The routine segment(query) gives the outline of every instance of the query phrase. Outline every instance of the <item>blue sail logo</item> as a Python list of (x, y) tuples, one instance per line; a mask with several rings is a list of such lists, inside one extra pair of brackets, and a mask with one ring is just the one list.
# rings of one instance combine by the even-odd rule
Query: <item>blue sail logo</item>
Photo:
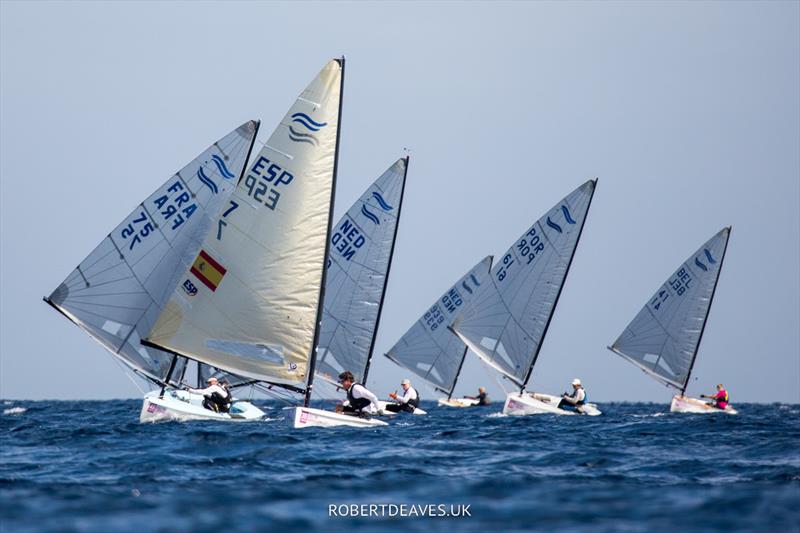
[(214, 162), (223, 178), (228, 179), (232, 179), (236, 176), (230, 172), (224, 162), (222, 158), (218, 155), (214, 154), (212, 157), (213, 162)]
[(366, 205), (362, 205), (361, 212), (363, 215), (377, 225), (380, 225), (380, 222), (377, 216), (368, 209)]
[[(562, 205), (561, 210), (567, 223), (573, 225), (577, 223), (572, 217), (570, 212), (566, 205)], [(559, 233), (563, 233), (563, 230), (561, 226), (555, 222), (548, 216), (546, 220), (546, 225), (553, 229)]]
[[(289, 138), (294, 142), (311, 144), (318, 147), (319, 141), (313, 133), (318, 132), (328, 124), (317, 122), (308, 115), (304, 113), (299, 112), (291, 115), (292, 122), (289, 126)], [(301, 127), (308, 131), (309, 132), (302, 132)]]
[(216, 184), (205, 174), (203, 167), (200, 167), (197, 172), (197, 176), (203, 184), (207, 186), (211, 190), (213, 194), (218, 194), (218, 188)]
[[(713, 257), (708, 249), (704, 249), (704, 254), (709, 263), (713, 265), (717, 263), (717, 262)], [(708, 267), (702, 262), (701, 262), (699, 257), (695, 257), (695, 265), (702, 269), (704, 271), (708, 271)]]
[(373, 194), (372, 195), (378, 203), (381, 208), (385, 211), (389, 211), (393, 210), (393, 207), (388, 204), (379, 192), (375, 191), (371, 193)]

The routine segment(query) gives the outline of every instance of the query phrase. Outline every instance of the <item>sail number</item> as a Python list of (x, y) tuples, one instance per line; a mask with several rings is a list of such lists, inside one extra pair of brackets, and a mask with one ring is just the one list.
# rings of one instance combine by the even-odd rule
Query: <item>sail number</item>
[(263, 204), (273, 211), (277, 205), (281, 195), (279, 191), (279, 187), (284, 186), (288, 186), (294, 179), (293, 175), (268, 159), (262, 156), (255, 162), (244, 181), (244, 186), (247, 190), (247, 194), (256, 201)]
[(345, 260), (349, 261), (362, 246), (365, 242), (365, 238), (360, 231), (351, 220), (345, 219), (339, 227), (333, 234), (331, 238), (331, 242), (333, 250), (337, 251)]
[[(520, 261), (524, 261), (527, 259), (526, 265), (529, 265), (544, 249), (544, 243), (538, 234), (535, 225), (516, 243), (515, 248), (520, 257)], [(516, 262), (513, 254), (509, 252), (502, 259), (495, 274), (498, 281), (503, 281), (506, 277), (510, 269)]]
[(120, 235), (125, 240), (129, 242), (129, 245), (128, 249), (131, 250), (144, 238), (148, 236), (155, 229), (151, 222), (147, 221), (148, 217), (143, 210), (133, 221), (123, 228)]
[(686, 290), (690, 288), (690, 284), (692, 280), (692, 278), (686, 268), (682, 268), (675, 274), (675, 278), (669, 280), (669, 283), (672, 288), (679, 296), (683, 294)]
[(434, 305), (423, 317), (428, 327), (431, 331), (435, 331), (444, 321), (444, 317), (439, 308), (438, 305)]
[(455, 312), (457, 308), (461, 306), (463, 302), (462, 298), (458, 292), (455, 288), (451, 288), (441, 299), (442, 303), (445, 307), (451, 314)]

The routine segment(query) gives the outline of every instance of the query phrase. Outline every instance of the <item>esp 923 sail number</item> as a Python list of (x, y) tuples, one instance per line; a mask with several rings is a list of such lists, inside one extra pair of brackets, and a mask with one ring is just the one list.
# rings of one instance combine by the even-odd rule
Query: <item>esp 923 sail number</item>
[(261, 203), (270, 209), (275, 210), (281, 195), (280, 191), (291, 183), (295, 179), (293, 175), (268, 159), (262, 156), (254, 163), (243, 182), (245, 190), (246, 189), (248, 196), (252, 197), (256, 202)]

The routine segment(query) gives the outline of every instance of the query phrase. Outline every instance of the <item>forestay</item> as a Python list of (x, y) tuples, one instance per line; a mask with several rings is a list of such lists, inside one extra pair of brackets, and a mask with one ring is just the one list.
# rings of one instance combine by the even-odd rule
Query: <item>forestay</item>
[(380, 317), (399, 222), (408, 163), (407, 157), (397, 161), (372, 184), (333, 228), (329, 248), (329, 259), (316, 373), (332, 381), (344, 370), (350, 370), (359, 382), (365, 381)]
[(573, 257), (595, 189), (596, 181), (589, 180), (559, 202), (526, 231), (493, 267), (488, 283), (484, 284), (453, 324), (452, 329), (475, 353), (518, 385), (523, 388), (536, 360)]
[(461, 310), (487, 281), (493, 257), (488, 256), (477, 264), (442, 295), (384, 356), (413, 372), (446, 394), (451, 395), (467, 351), (467, 346), (447, 328)]
[[(183, 272), (196, 256), (202, 240), (223, 203), (227, 202), (245, 165), (256, 135), (257, 122), (249, 121), (215, 143), (169, 179), (143, 202), (94, 249), (46, 300), (133, 369), (156, 381), (165, 379), (173, 356), (159, 350), (142, 346), (139, 340), (149, 332)], [(180, 376), (187, 360), (178, 359), (173, 375)]]
[(721, 269), (730, 234), (730, 227), (726, 227), (716, 234), (685, 261), (654, 294), (610, 348), (614, 352), (631, 362), (661, 382), (685, 390), (699, 345)]
[(297, 99), (268, 140), (204, 239), (202, 246), (190, 269), (184, 271), (181, 280), (148, 336), (147, 342), (235, 374), (265, 381), (293, 386), (304, 386), (315, 334), (321, 293), (334, 178), (334, 165), (338, 138), (342, 64), (336, 60), (329, 62)]

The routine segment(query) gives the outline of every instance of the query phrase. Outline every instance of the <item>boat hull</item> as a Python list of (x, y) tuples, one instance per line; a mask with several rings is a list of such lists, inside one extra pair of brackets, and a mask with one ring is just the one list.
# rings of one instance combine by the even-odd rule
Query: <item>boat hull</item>
[(337, 427), (341, 426), (361, 428), (384, 426), (388, 425), (386, 422), (372, 418), (366, 418), (306, 407), (296, 407), (293, 411), (293, 427), (297, 429), (313, 427)]
[(202, 407), (203, 396), (186, 391), (173, 389), (165, 391), (164, 397), (160, 397), (160, 390), (152, 391), (145, 395), (140, 416), (140, 423), (199, 420), (232, 421), (257, 420), (264, 417), (265, 413), (249, 402), (234, 400), (230, 413), (217, 413)]
[(595, 404), (588, 403), (578, 407), (576, 411), (562, 409), (558, 407), (561, 397), (539, 393), (521, 393), (517, 392), (508, 394), (503, 409), (503, 413), (507, 415), (520, 416), (539, 414), (576, 415), (599, 416), (601, 413)]
[(440, 398), (438, 401), (438, 405), (441, 407), (446, 407), (461, 408), (477, 406), (480, 400), (468, 398)]
[(719, 409), (702, 400), (685, 396), (677, 395), (672, 398), (670, 409), (671, 412), (678, 413), (705, 414), (713, 414), (720, 413), (734, 415), (739, 413), (729, 404), (725, 409)]
[[(392, 412), (386, 409), (387, 405), (392, 404), (394, 402), (379, 401), (380, 406), (383, 411), (385, 416), (394, 416), (401, 413)], [(415, 415), (427, 415), (427, 412), (417, 406), (412, 413), (407, 413), (404, 411), (401, 412), (403, 413)]]

